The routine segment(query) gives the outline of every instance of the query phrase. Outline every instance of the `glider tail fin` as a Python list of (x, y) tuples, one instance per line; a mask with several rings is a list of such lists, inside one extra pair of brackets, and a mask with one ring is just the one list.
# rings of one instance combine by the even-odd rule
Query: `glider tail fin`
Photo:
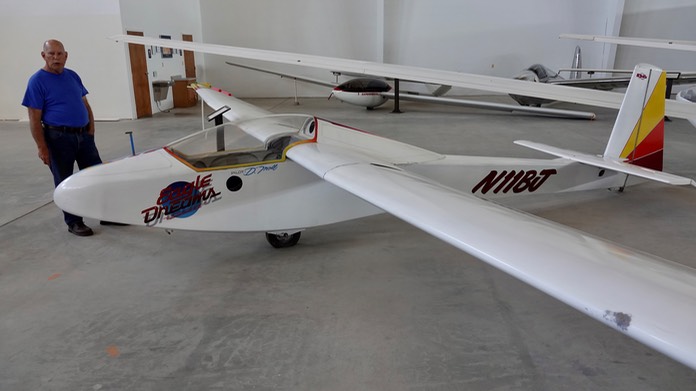
[(661, 69), (648, 65), (642, 64), (636, 66), (619, 112), (603, 157), (566, 150), (528, 141), (516, 141), (516, 143), (557, 156), (585, 164), (667, 184), (696, 186), (696, 180), (662, 172), (663, 160), (666, 75)]
[(663, 166), (664, 127), (666, 79), (666, 74), (662, 69), (646, 64), (638, 64), (633, 73), (604, 154), (605, 159), (606, 157), (622, 160), (635, 165), (661, 171)]

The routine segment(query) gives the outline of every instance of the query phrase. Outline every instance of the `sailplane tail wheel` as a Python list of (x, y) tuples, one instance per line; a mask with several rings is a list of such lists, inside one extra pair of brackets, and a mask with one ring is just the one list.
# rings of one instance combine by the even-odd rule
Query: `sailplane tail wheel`
[(297, 244), (301, 236), (301, 232), (297, 232), (292, 234), (284, 233), (276, 234), (267, 232), (265, 235), (268, 242), (275, 248), (284, 248), (293, 246)]

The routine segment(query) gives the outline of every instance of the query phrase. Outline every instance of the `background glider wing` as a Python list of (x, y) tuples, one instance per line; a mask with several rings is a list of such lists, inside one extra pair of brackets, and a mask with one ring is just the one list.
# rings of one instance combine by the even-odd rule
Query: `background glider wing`
[[(510, 112), (520, 112), (566, 118), (595, 119), (596, 115), (591, 112), (524, 106), (513, 104), (509, 104), (440, 97), (442, 94), (447, 92), (450, 86), (439, 86), (432, 95), (426, 95), (414, 94), (404, 90), (399, 96), (400, 100), (421, 102), (433, 104), (439, 104), (463, 107), (470, 107), (490, 110)], [(278, 72), (258, 67), (254, 67), (232, 62), (226, 61), (226, 64), (241, 68), (279, 76), (282, 78), (286, 78), (323, 86), (333, 88), (339, 84), (325, 82), (315, 79)], [(395, 99), (395, 93), (385, 92), (380, 94), (390, 99)]]
[(561, 34), (559, 38), (583, 40), (617, 44), (646, 47), (677, 50), (688, 51), (696, 51), (696, 41), (687, 41), (673, 40), (655, 39), (628, 37), (605, 36), (597, 35), (567, 34)]
[[(403, 101), (414, 101), (427, 103), (476, 108), (490, 110), (512, 112), (519, 112), (565, 118), (570, 118), (587, 119), (592, 120), (596, 118), (596, 114), (592, 112), (559, 109), (543, 107), (520, 106), (520, 105), (478, 101), (455, 98), (448, 98), (436, 96), (400, 94), (399, 99)], [(381, 93), (390, 99), (394, 99), (394, 93)]]
[(600, 321), (691, 367), (696, 368), (696, 313), (696, 271), (686, 267), (595, 238), (570, 228), (503, 207), (451, 189), (378, 160), (367, 160), (364, 155), (330, 144), (312, 143), (295, 146), (288, 151), (288, 157), (328, 181), (450, 244), (508, 273)]
[(286, 78), (300, 81), (318, 85), (331, 88), (335, 88), (337, 84), (333, 83), (326, 82), (319, 80), (300, 76), (292, 75), (285, 73), (277, 72), (270, 70), (257, 67), (254, 67), (232, 62), (226, 61), (228, 65), (245, 69), (247, 69), (278, 76), (282, 78)]
[(590, 78), (585, 78), (571, 79), (548, 81), (549, 84), (559, 85), (602, 90), (610, 90), (616, 88), (624, 88), (630, 83), (630, 75), (625, 77)]
[[(582, 73), (628, 73), (629, 76), (621, 77), (622, 76), (595, 78), (597, 77), (572, 79), (554, 80), (547, 82), (551, 84), (605, 90), (609, 90), (615, 88), (626, 88), (630, 82), (630, 74), (634, 71), (630, 70), (613, 70), (591, 69), (560, 69), (559, 72), (564, 71), (570, 71)], [(692, 84), (696, 84), (696, 72), (666, 71), (667, 77), (667, 81), (673, 85)]]
[[(160, 39), (127, 35), (117, 35), (110, 38), (116, 41), (138, 44), (168, 47), (219, 55), (315, 68), (366, 75), (376, 75), (403, 80), (409, 80), (432, 84), (453, 86), (478, 90), (572, 102), (602, 107), (619, 108), (623, 98), (623, 94), (604, 91), (591, 90), (529, 82), (491, 76), (478, 75), (408, 66), (318, 56), (284, 52), (236, 47), (222, 45)], [(668, 101), (666, 109), (666, 115), (679, 118), (688, 118), (693, 116), (693, 105), (684, 102)]]

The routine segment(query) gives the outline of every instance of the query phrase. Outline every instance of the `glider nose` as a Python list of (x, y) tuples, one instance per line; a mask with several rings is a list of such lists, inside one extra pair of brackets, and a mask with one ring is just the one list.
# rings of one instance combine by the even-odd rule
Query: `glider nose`
[(67, 212), (84, 217), (133, 224), (138, 224), (137, 214), (132, 219), (129, 212), (137, 208), (139, 199), (138, 194), (147, 189), (147, 184), (166, 173), (170, 172), (173, 165), (168, 154), (162, 150), (155, 151), (84, 169), (64, 180), (54, 191), (54, 202), (61, 209)]

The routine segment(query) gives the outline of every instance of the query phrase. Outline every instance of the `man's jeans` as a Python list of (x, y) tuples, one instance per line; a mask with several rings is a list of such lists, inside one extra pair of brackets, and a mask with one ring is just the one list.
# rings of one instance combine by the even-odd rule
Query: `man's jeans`
[[(73, 133), (63, 131), (44, 129), (45, 138), (47, 143), (50, 155), (50, 168), (54, 178), (54, 184), (56, 187), (65, 179), (72, 175), (74, 167), (76, 161), (80, 170), (94, 165), (101, 164), (102, 162), (95, 144), (93, 135), (89, 135), (87, 132)], [(82, 221), (83, 218), (63, 211), (65, 223), (69, 226), (76, 222)]]

